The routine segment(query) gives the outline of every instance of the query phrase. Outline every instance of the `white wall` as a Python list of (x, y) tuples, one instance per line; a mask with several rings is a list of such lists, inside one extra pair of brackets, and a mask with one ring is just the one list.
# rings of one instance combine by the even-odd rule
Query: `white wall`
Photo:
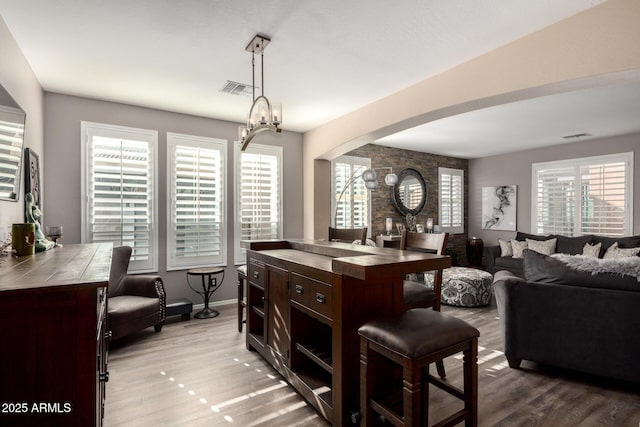
[[(4, 22), (0, 16), (0, 84), (9, 92), (12, 97), (26, 113), (25, 146), (33, 149), (40, 157), (41, 175), (46, 166), (42, 157), (43, 149), (43, 92), (30, 67)], [(6, 201), (0, 201), (0, 240), (4, 241), (10, 231), (12, 223), (24, 222), (24, 172), (22, 172), (18, 202)], [(42, 189), (46, 194), (46, 186), (42, 185)]]
[[(46, 225), (63, 225), (65, 234), (62, 243), (79, 243), (81, 236), (81, 164), (80, 121), (87, 121), (156, 130), (158, 135), (159, 200), (159, 265), (169, 299), (187, 297), (195, 303), (202, 303), (201, 298), (187, 287), (185, 271), (166, 272), (166, 213), (167, 163), (166, 132), (172, 132), (225, 139), (229, 141), (227, 149), (227, 232), (229, 243), (227, 249), (228, 264), (223, 285), (213, 296), (214, 301), (236, 299), (237, 274), (233, 262), (233, 184), (234, 180), (233, 143), (237, 136), (238, 123), (229, 122), (91, 99), (51, 93), (46, 92), (44, 105), (45, 117), (45, 156), (49, 165), (43, 179), (47, 184), (47, 196), (44, 208)], [(257, 143), (283, 146), (283, 214), (285, 238), (302, 238), (302, 137), (300, 133), (286, 132), (279, 134), (261, 134), (257, 139)]]
[(481, 213), (482, 201), (482, 187), (505, 185), (518, 185), (517, 202), (517, 230), (531, 233), (531, 165), (534, 163), (626, 152), (634, 152), (634, 203), (633, 207), (634, 217), (634, 235), (640, 234), (640, 133), (616, 137), (564, 144), (550, 147), (476, 159), (469, 161), (468, 216), (469, 220), (468, 235), (482, 238), (485, 245), (497, 245), (498, 238), (509, 239), (515, 237), (515, 232), (488, 230), (482, 230), (482, 217)]

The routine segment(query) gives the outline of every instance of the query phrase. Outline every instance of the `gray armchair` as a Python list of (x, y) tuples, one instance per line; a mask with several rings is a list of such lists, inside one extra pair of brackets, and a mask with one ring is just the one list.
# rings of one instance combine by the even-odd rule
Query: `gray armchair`
[(147, 274), (143, 275), (131, 275), (127, 274), (132, 248), (128, 246), (121, 246), (113, 249), (108, 290), (108, 317), (109, 327), (112, 333), (112, 339), (117, 339), (153, 325), (157, 333), (161, 330), (166, 318), (166, 296), (164, 286), (160, 276)]

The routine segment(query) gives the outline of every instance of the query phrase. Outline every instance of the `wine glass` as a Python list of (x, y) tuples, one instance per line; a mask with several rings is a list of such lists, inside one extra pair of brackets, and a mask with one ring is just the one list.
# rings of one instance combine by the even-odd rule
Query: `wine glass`
[(63, 227), (61, 226), (48, 226), (47, 228), (46, 226), (46, 231), (47, 237), (48, 237), (54, 242), (54, 246), (61, 246), (63, 245), (57, 243), (57, 240), (63, 236)]

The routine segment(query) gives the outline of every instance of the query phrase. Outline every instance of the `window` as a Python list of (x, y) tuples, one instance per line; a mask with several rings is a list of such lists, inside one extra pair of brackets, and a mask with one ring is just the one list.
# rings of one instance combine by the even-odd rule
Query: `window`
[(331, 171), (333, 196), (331, 199), (331, 217), (333, 226), (337, 228), (355, 228), (368, 227), (370, 230), (370, 207), (369, 194), (365, 186), (365, 182), (361, 178), (363, 172), (371, 167), (371, 160), (367, 158), (363, 158), (350, 156), (342, 156), (331, 162)]
[(201, 137), (171, 133), (167, 133), (168, 185), (169, 208), (167, 226), (167, 270), (182, 269), (203, 266), (226, 265), (226, 257), (225, 206), (226, 140)]
[(442, 232), (455, 233), (464, 233), (464, 170), (439, 167), (438, 171), (439, 175), (439, 221)]
[(157, 225), (157, 196), (156, 173), (157, 131), (139, 129), (85, 122), (81, 122), (82, 146), (82, 193), (85, 198), (82, 204), (82, 242), (113, 242), (114, 246), (130, 245), (133, 249), (129, 272), (149, 272), (158, 270)]
[(239, 242), (264, 239), (281, 239), (283, 234), (282, 205), (282, 147), (263, 145), (251, 143), (245, 151), (240, 150), (240, 144), (236, 144), (235, 149), (236, 175), (235, 254), (235, 261), (239, 264), (246, 262), (246, 251), (241, 246)]
[(570, 236), (593, 234), (615, 237), (630, 235), (633, 229), (632, 218), (632, 190), (633, 152), (610, 155), (532, 164), (532, 232), (539, 234), (560, 234)]

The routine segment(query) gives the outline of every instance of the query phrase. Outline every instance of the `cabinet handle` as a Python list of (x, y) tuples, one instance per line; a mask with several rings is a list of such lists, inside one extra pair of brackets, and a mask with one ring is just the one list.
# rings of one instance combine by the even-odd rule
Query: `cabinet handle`
[(109, 331), (104, 334), (104, 339), (108, 341), (112, 339), (112, 331)]
[(105, 383), (109, 381), (109, 372), (107, 371), (103, 373), (100, 373), (99, 376), (99, 381), (104, 382), (106, 382)]
[(259, 273), (258, 271), (254, 271), (253, 274), (254, 278), (257, 278), (255, 279), (259, 278)]
[(298, 294), (303, 294), (304, 289), (303, 286), (299, 285), (296, 285), (295, 288), (295, 292)]
[(320, 293), (316, 293), (316, 301), (319, 303), (324, 304), (325, 302), (325, 297), (324, 295)]

